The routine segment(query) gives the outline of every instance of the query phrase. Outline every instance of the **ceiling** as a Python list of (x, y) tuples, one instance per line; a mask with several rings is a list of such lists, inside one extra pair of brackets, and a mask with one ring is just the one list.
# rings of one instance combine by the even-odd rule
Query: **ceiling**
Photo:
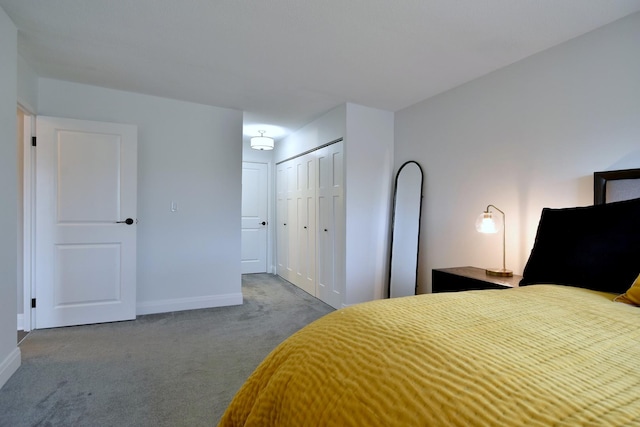
[(231, 0), (0, 0), (0, 5), (18, 27), (18, 52), (39, 76), (242, 110), (246, 127), (257, 124), (279, 126), (291, 132), (335, 106), (349, 102), (391, 111), (396, 111), (640, 10), (640, 0)]

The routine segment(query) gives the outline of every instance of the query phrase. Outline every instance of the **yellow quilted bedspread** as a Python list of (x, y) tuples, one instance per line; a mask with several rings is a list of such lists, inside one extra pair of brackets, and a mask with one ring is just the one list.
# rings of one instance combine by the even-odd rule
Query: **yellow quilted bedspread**
[(336, 311), (311, 324), (282, 343), (260, 365), (237, 394), (220, 422), (221, 426), (527, 426), (600, 426), (640, 425), (640, 308), (611, 301), (612, 295), (563, 286), (537, 285), (508, 290), (492, 290), (426, 295), (371, 302)]

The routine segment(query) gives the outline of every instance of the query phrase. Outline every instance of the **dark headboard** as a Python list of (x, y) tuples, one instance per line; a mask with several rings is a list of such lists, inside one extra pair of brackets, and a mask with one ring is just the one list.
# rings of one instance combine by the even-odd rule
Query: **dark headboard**
[(594, 172), (594, 204), (598, 205), (618, 201), (640, 198), (640, 168), (636, 169), (631, 169), (610, 171)]
[(520, 286), (545, 283), (575, 286), (595, 290), (621, 294), (626, 291), (638, 276), (640, 269), (638, 262), (640, 258), (640, 198), (640, 169), (594, 172), (594, 205), (568, 208), (543, 208), (539, 223), (534, 245), (524, 270)]

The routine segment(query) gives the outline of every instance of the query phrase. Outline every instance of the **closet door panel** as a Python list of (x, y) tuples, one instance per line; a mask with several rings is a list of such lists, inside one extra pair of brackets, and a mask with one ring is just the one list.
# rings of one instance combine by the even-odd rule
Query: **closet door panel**
[(276, 174), (276, 187), (277, 201), (276, 210), (277, 232), (276, 242), (277, 266), (277, 274), (288, 281), (292, 281), (294, 276), (294, 266), (296, 262), (296, 257), (297, 249), (295, 245), (294, 233), (291, 231), (295, 226), (296, 219), (295, 216), (294, 193), (295, 185), (294, 164), (291, 162), (285, 162), (277, 165)]
[(287, 275), (288, 257), (288, 248), (287, 209), (287, 173), (286, 164), (279, 164), (276, 170), (276, 219), (277, 223), (276, 228), (276, 273), (285, 279)]
[(293, 209), (290, 213), (290, 233), (292, 233), (292, 248), (296, 249), (290, 253), (292, 260), (291, 266), (293, 275), (290, 281), (302, 289), (304, 285), (303, 276), (306, 242), (306, 236), (303, 230), (306, 220), (306, 210), (304, 204), (304, 191), (305, 186), (304, 181), (306, 175), (305, 164), (302, 158), (292, 159), (293, 165), (293, 189), (292, 193), (293, 205)]
[(334, 262), (333, 257), (334, 253), (332, 249), (335, 232), (332, 219), (331, 199), (321, 194), (317, 199), (318, 207), (319, 225), (318, 244), (317, 285), (318, 292), (317, 297), (323, 301), (327, 302), (328, 296), (330, 291), (333, 287), (334, 278), (333, 271), (333, 266)]
[(300, 275), (300, 287), (316, 297), (316, 201), (316, 160), (312, 153), (303, 157), (303, 161), (305, 166), (300, 170), (304, 172), (304, 177), (301, 182), (300, 193), (303, 212), (300, 231), (302, 235), (301, 244)]
[(316, 161), (314, 156), (310, 154), (279, 164), (277, 169), (278, 173), (277, 187), (278, 203), (277, 210), (279, 231), (278, 238), (278, 275), (284, 278), (302, 289), (315, 296), (316, 268), (316, 181)]
[(318, 223), (319, 229), (318, 280), (317, 285), (319, 298), (337, 309), (341, 307), (344, 290), (344, 262), (345, 252), (344, 248), (345, 222), (344, 214), (343, 179), (343, 158), (342, 143), (338, 143), (319, 150), (318, 155), (318, 177), (319, 181), (318, 190)]
[(287, 164), (287, 193), (286, 198), (287, 220), (286, 224), (287, 248), (287, 255), (286, 276), (282, 276), (288, 280), (295, 283), (295, 273), (298, 263), (297, 222), (296, 197), (296, 184), (295, 163)]

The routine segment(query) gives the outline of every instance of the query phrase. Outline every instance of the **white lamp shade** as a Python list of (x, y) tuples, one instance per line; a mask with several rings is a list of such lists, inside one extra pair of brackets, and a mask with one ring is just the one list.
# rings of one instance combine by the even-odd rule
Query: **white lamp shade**
[(483, 233), (488, 233), (490, 234), (497, 233), (501, 230), (502, 226), (502, 221), (494, 216), (492, 212), (483, 212), (477, 217), (475, 225), (477, 231)]
[(274, 147), (274, 139), (269, 137), (265, 137), (261, 132), (261, 136), (252, 137), (250, 143), (252, 149), (261, 150), (272, 150)]

